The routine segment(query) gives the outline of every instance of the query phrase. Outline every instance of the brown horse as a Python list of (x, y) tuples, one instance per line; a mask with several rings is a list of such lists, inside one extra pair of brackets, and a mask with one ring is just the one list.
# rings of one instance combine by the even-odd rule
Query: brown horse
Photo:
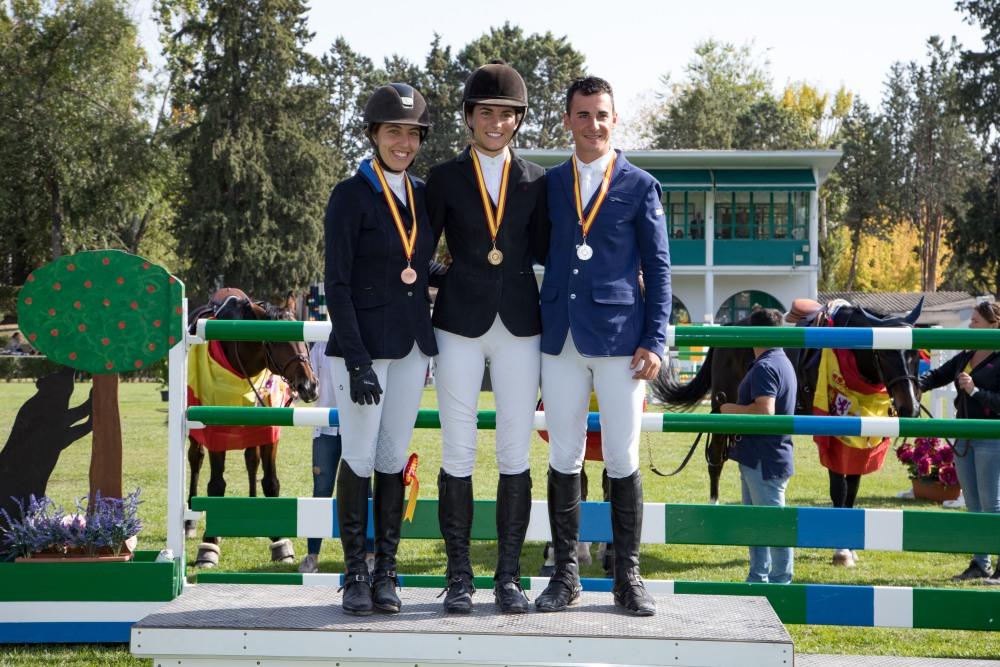
[[(318, 381), (309, 362), (307, 345), (302, 342), (270, 342), (220, 341), (221, 348), (230, 368), (240, 377), (247, 379), (247, 387), (254, 392), (258, 406), (266, 403), (250, 379), (266, 369), (273, 374), (284, 378), (297, 395), (306, 402), (315, 401), (318, 395)], [(294, 320), (295, 299), (290, 296), (282, 309), (263, 302), (254, 302), (238, 289), (225, 287), (214, 294), (209, 303), (193, 311), (188, 318), (192, 332), (197, 319), (207, 317), (230, 320)], [(249, 497), (257, 497), (257, 470), (263, 465), (261, 486), (266, 497), (277, 497), (281, 489), (276, 467), (277, 444), (247, 441), (243, 449), (249, 484)], [(225, 496), (226, 486), (224, 477), (226, 450), (208, 452), (210, 475), (207, 490), (208, 496)], [(191, 470), (188, 504), (197, 493), (199, 473), (205, 457), (205, 448), (193, 438), (189, 437), (188, 459)], [(215, 567), (219, 558), (219, 538), (205, 534), (199, 548), (195, 564), (199, 567)], [(295, 561), (291, 540), (271, 536), (271, 561), (290, 563)], [(189, 537), (195, 537), (195, 522), (187, 521), (186, 532)], [(254, 430), (246, 429), (248, 436)]]
[[(710, 393), (712, 414), (718, 413), (720, 404), (736, 399), (738, 387), (754, 355), (751, 348), (710, 348), (700, 369), (688, 384), (679, 384), (673, 375), (663, 374), (649, 383), (655, 399), (670, 407), (684, 411), (694, 410), (706, 394)], [(919, 358), (917, 350), (856, 350), (851, 351), (855, 357), (860, 374), (869, 384), (883, 384), (891, 397), (893, 409), (899, 417), (919, 417), (920, 395), (917, 374)], [(787, 353), (796, 370), (799, 389), (796, 402), (796, 414), (811, 414), (818, 370), (818, 350), (807, 349), (797, 350), (788, 349)], [(912, 327), (919, 316), (923, 300), (906, 317), (888, 317), (854, 305), (845, 305), (836, 310), (833, 325), (841, 327)], [(717, 503), (719, 496), (719, 481), (733, 436), (729, 434), (711, 434), (706, 446), (705, 454), (710, 480), (710, 502)], [(740, 326), (749, 325), (749, 317), (734, 323)], [(808, 326), (816, 325), (815, 319)]]

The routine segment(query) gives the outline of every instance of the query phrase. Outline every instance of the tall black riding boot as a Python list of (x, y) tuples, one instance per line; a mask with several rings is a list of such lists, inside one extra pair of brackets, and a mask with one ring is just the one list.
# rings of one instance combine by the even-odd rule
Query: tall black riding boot
[(548, 474), (548, 508), (551, 532), (556, 564), (554, 573), (545, 589), (535, 600), (536, 608), (543, 612), (559, 611), (578, 602), (581, 589), (577, 557), (577, 547), (579, 535), (580, 505), (581, 490), (579, 474), (562, 474), (550, 467)]
[(444, 603), (445, 611), (449, 613), (470, 613), (472, 609), (472, 595), (475, 591), (469, 550), (473, 515), (473, 490), (471, 477), (456, 477), (449, 475), (442, 469), (439, 474), (438, 481), (439, 499), (438, 508), (440, 529), (444, 538), (447, 557), (447, 585)]
[(502, 613), (526, 613), (529, 609), (529, 602), (520, 583), (520, 555), (530, 518), (531, 506), (531, 484), (530, 470), (518, 474), (508, 475), (500, 474), (497, 493), (496, 519), (498, 542), (498, 555), (497, 566), (494, 578), (494, 592), (495, 600)]
[(337, 503), (339, 527), (346, 569), (342, 603), (344, 612), (355, 615), (370, 615), (373, 611), (371, 580), (365, 560), (365, 545), (366, 537), (369, 478), (358, 477), (346, 462), (342, 462), (339, 468), (337, 484)]
[(384, 473), (376, 471), (373, 502), (375, 529), (375, 565), (373, 574), (372, 593), (374, 607), (385, 612), (398, 613), (401, 605), (400, 600), (396, 592), (398, 586), (396, 553), (399, 544), (404, 500), (403, 473)]
[(641, 474), (637, 471), (628, 477), (618, 479), (610, 478), (611, 513), (614, 550), (614, 577), (613, 592), (615, 604), (634, 615), (641, 616), (649, 616), (655, 614), (656, 606), (655, 601), (645, 588), (639, 573), (639, 562), (643, 508)]

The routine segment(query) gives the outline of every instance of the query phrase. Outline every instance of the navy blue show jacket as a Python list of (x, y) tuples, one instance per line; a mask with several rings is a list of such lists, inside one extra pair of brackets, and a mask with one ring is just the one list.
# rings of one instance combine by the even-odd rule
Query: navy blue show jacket
[[(434, 237), (426, 212), (424, 182), (407, 174), (412, 184), (417, 212), (418, 235), (411, 266), (417, 273), (416, 283), (409, 285), (403, 283), (400, 275), (407, 265), (403, 245), (369, 158), (365, 159), (353, 177), (339, 183), (332, 191), (325, 214), (325, 295), (333, 329), (326, 350), (328, 356), (343, 357), (349, 367), (364, 365), (375, 359), (399, 359), (408, 355), (415, 343), (424, 354), (431, 356), (438, 354), (430, 317), (430, 296), (428, 290), (428, 266), (433, 253)], [(412, 222), (412, 215), (406, 203), (394, 198), (407, 232)]]

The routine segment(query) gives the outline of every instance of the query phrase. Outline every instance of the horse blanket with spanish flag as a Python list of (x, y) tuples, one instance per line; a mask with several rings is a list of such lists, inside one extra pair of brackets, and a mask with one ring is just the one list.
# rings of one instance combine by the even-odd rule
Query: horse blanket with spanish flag
[[(813, 415), (832, 416), (884, 417), (888, 415), (891, 402), (883, 384), (870, 384), (862, 376), (857, 367), (855, 355), (849, 350), (839, 349), (823, 349), (819, 364), (813, 406)], [(821, 463), (829, 470), (842, 474), (865, 474), (880, 470), (890, 443), (890, 438), (859, 436), (839, 436), (815, 435), (814, 440), (818, 446)]]
[[(291, 393), (286, 382), (266, 369), (248, 380), (231, 365), (225, 356), (221, 342), (211, 341), (206, 344), (193, 345), (190, 350), (188, 368), (188, 406), (202, 405), (252, 407), (257, 405), (256, 395), (251, 387), (251, 382), (264, 401), (265, 405), (280, 407), (286, 405)], [(247, 448), (278, 443), (280, 435), (280, 426), (207, 426), (200, 429), (192, 429), (189, 434), (194, 440), (211, 451), (223, 451)]]

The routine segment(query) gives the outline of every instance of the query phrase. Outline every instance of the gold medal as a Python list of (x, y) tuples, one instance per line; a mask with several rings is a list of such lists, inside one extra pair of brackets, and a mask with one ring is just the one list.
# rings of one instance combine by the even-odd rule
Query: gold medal
[(587, 236), (608, 193), (611, 177), (616, 160), (617, 154), (613, 152), (604, 173), (601, 185), (596, 198), (588, 213), (584, 215), (579, 175), (575, 156), (570, 158), (574, 181), (574, 198), (580, 224), (582, 228), (582, 245), (577, 246), (577, 257), (584, 261), (589, 260), (593, 255), (593, 249), (587, 245)]
[(417, 216), (412, 186), (407, 174), (403, 171), (403, 179), (405, 184), (407, 197), (412, 218), (412, 223), (409, 235), (405, 230), (402, 219), (381, 167), (376, 159), (372, 159), (371, 164), (382, 188), (384, 196), (403, 246), (403, 250), (407, 261), (407, 266), (400, 274), (402, 282), (406, 284), (412, 284), (416, 281), (417, 275), (411, 265), (417, 237)]
[(512, 159), (508, 150), (501, 175), (496, 212), (494, 212), (475, 147), (469, 148), (476, 177), (477, 184), (481, 197), (483, 208), (493, 247), (487, 255), (488, 262), (495, 267), (503, 262), (503, 254), (496, 247), (496, 240), (505, 210), (507, 197), (509, 176)]

